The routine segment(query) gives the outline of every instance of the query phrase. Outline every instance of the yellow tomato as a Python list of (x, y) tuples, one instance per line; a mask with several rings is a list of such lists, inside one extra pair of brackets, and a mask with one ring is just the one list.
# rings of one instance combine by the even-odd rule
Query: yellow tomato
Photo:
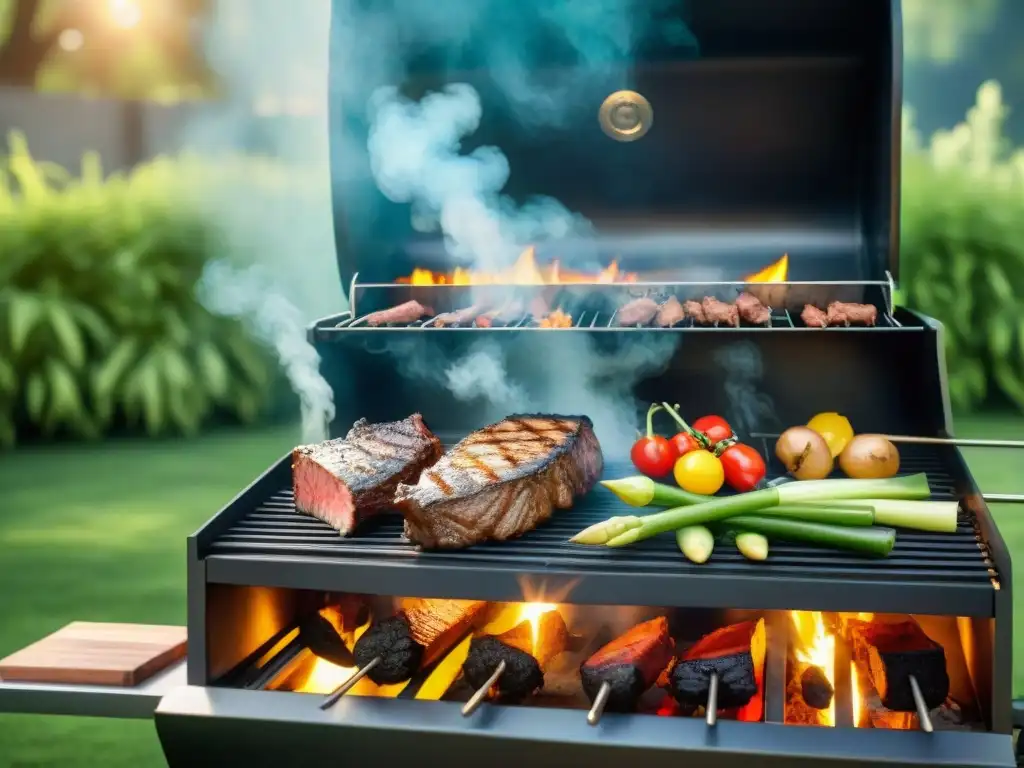
[(680, 457), (674, 466), (673, 474), (678, 485), (685, 490), (692, 493), (706, 495), (713, 495), (721, 489), (724, 481), (724, 472), (722, 464), (718, 457), (706, 450), (694, 450)]
[(827, 412), (816, 415), (808, 422), (807, 427), (821, 435), (828, 446), (833, 458), (837, 457), (854, 437), (854, 432), (851, 424), (846, 417), (834, 412)]

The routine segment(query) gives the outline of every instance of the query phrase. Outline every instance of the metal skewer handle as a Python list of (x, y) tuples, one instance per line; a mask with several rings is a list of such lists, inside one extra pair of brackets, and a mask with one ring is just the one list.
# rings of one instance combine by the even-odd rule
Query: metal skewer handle
[[(893, 443), (930, 445), (940, 445), (958, 447), (996, 448), (1024, 449), (1024, 441), (1018, 440), (963, 439), (953, 438), (909, 436), (884, 434), (880, 435)], [(1024, 503), (1024, 494), (989, 494), (981, 493), (982, 497), (986, 502), (995, 503)], [(764, 433), (754, 432), (749, 436), (753, 439), (767, 440), (776, 439), (781, 435), (770, 433)]]
[(343, 696), (380, 663), (382, 659), (379, 657), (375, 657), (366, 665), (358, 670), (349, 678), (335, 689), (320, 705), (320, 710), (326, 710), (332, 707)]
[(611, 692), (611, 684), (607, 682), (603, 682), (593, 702), (592, 706), (587, 715), (587, 721), (589, 725), (596, 726), (600, 720)]
[(918, 683), (914, 675), (909, 675), (909, 681), (919, 720), (919, 725), (921, 730), (927, 733), (933, 733), (933, 725), (930, 719), (929, 711)]
[(707, 726), (712, 727), (716, 725), (717, 719), (719, 678), (717, 673), (712, 673), (709, 684), (709, 688), (706, 707), (706, 722)]
[(467, 702), (462, 709), (462, 716), (469, 716), (474, 713), (484, 701), (489, 691), (498, 681), (506, 669), (506, 662), (502, 660), (488, 679), (475, 691), (473, 695)]

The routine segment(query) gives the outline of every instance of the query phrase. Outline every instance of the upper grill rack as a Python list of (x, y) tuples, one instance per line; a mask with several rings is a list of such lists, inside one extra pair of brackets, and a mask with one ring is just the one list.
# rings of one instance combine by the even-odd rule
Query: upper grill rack
[[(540, 322), (546, 313), (559, 310), (569, 315), (572, 322), (552, 329), (597, 331), (606, 330), (742, 330), (800, 329), (816, 331), (867, 330), (862, 326), (843, 326), (824, 329), (807, 326), (800, 317), (804, 305), (811, 304), (823, 309), (834, 301), (872, 304), (878, 311), (877, 329), (920, 329), (921, 323), (914, 315), (895, 309), (892, 303), (892, 284), (888, 282), (686, 283), (594, 283), (590, 284), (485, 286), (378, 284), (360, 285), (353, 281), (349, 298), (351, 310), (329, 325), (321, 325), (317, 331), (350, 330), (540, 330), (553, 328)], [(688, 317), (669, 327), (636, 324), (624, 326), (619, 322), (619, 310), (630, 301), (647, 296), (661, 302), (674, 295), (680, 302), (711, 297), (731, 303), (742, 292), (753, 292), (771, 311), (770, 323), (763, 325), (750, 324), (741, 318), (739, 326), (703, 325)], [(434, 315), (410, 321), (371, 326), (366, 320), (375, 312), (396, 306), (413, 299), (434, 310)], [(441, 315), (474, 306), (481, 310), (465, 323), (447, 324), (440, 322)], [(502, 316), (493, 318), (484, 326), (477, 319), (489, 309), (505, 310)]]
[[(612, 550), (568, 544), (568, 538), (585, 527), (615, 514), (636, 513), (600, 487), (570, 510), (557, 512), (550, 522), (514, 541), (485, 543), (462, 551), (419, 551), (404, 539), (400, 517), (384, 514), (364, 525), (356, 536), (343, 538), (321, 521), (296, 513), (290, 482), (290, 466), (287, 457), (264, 478), (270, 491), (247, 501), (242, 497), (223, 514), (234, 515), (200, 549), (199, 556), (212, 557), (207, 567), (230, 581), (233, 566), (246, 567), (245, 578), (253, 579), (257, 567), (271, 585), (306, 564), (312, 569), (301, 581), (319, 576), (331, 579), (343, 571), (323, 570), (342, 567), (349, 584), (316, 584), (317, 589), (385, 590), (383, 578), (411, 568), (408, 585), (428, 596), (516, 599), (499, 592), (510, 576), (577, 584), (571, 598), (579, 602), (626, 602), (691, 606), (904, 612), (992, 616), (999, 577), (973, 514), (961, 508), (954, 535), (899, 531), (892, 555), (880, 561), (802, 545), (774, 544), (768, 562), (749, 563), (732, 546), (719, 545), (709, 562), (697, 566), (683, 559), (672, 536), (656, 537), (633, 547)], [(956, 499), (957, 471), (936, 446), (912, 446), (901, 449), (903, 473), (927, 472), (935, 499)], [(609, 478), (633, 473), (629, 466), (609, 465), (605, 473)], [(783, 470), (773, 458), (769, 465), (769, 477), (781, 476)]]

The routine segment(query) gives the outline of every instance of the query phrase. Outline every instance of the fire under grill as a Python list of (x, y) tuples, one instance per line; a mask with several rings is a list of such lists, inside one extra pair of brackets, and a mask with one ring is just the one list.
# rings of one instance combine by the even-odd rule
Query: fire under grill
[[(318, 596), (328, 605), (279, 636), (217, 684), (256, 690), (299, 693), (317, 697), (323, 710), (339, 701), (332, 693), (346, 685), (345, 696), (457, 703), (462, 717), (485, 717), (480, 703), (573, 710), (597, 727), (606, 712), (616, 711), (581, 684), (580, 670), (619, 634), (638, 636), (661, 623), (673, 651), (662, 659), (652, 685), (628, 700), (632, 713), (663, 718), (699, 718), (712, 725), (722, 721), (863, 729), (980, 732), (988, 730), (973, 687), (971, 667), (955, 617), (788, 611), (765, 612), (584, 606), (546, 602), (485, 604), (476, 623), (451, 638), (440, 658), (399, 683), (373, 682), (368, 675), (351, 684), (359, 669), (352, 663), (329, 662), (303, 639), (309, 621), (327, 616), (335, 626), (340, 611), (330, 594)], [(948, 693), (938, 702), (925, 700), (922, 710), (894, 711), (884, 706), (885, 684), (885, 663), (873, 667), (849, 626), (915, 628), (936, 639), (936, 657), (942, 664), (932, 674), (949, 677)], [(495, 638), (535, 658), (544, 679), (523, 683), (512, 671), (503, 685), (500, 672), (488, 686), (470, 681), (478, 660), (488, 672), (502, 663), (501, 652), (472, 642)], [(719, 692), (684, 685), (674, 667), (698, 661), (702, 646), (711, 650), (721, 672)], [(388, 616), (419, 599), (344, 596), (342, 602), (362, 601), (373, 606), (359, 625), (342, 632), (351, 645), (373, 630), (372, 616)], [(746, 646), (715, 640), (728, 635), (748, 638)], [(926, 690), (935, 684), (918, 671)]]

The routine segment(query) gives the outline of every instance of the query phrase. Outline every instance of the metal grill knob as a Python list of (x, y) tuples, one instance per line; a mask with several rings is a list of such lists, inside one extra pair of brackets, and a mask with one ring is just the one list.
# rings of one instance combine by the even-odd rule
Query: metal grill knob
[(599, 111), (599, 121), (603, 131), (611, 138), (618, 141), (634, 141), (643, 137), (651, 127), (653, 120), (653, 110), (647, 99), (640, 94), (632, 91), (622, 90), (609, 95), (602, 104)]

